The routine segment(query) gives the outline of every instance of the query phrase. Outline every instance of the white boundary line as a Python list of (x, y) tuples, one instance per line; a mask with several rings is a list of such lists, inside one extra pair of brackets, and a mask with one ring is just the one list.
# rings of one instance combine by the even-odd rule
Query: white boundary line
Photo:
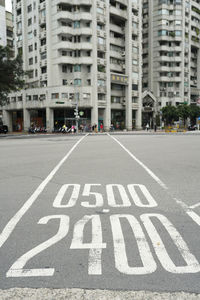
[[(107, 134), (108, 136), (114, 140), (130, 155), (140, 166), (144, 168), (149, 175), (160, 185), (163, 189), (168, 190), (168, 188), (153, 172), (143, 163), (138, 159), (122, 144), (115, 138), (108, 133)], [(180, 200), (175, 198), (172, 198), (177, 202), (175, 203), (179, 204), (186, 213), (187, 214), (191, 217), (196, 224), (200, 226), (200, 216), (191, 209), (198, 207), (200, 204), (200, 203), (195, 204), (197, 205), (190, 206), (190, 207)]]
[(135, 156), (122, 144), (115, 138), (108, 133), (108, 136), (112, 138), (114, 140), (129, 154), (141, 167), (145, 169), (145, 170), (159, 185), (166, 190), (169, 188), (153, 173), (144, 163), (143, 163)]
[(59, 169), (79, 144), (88, 134), (87, 134), (77, 141), (77, 142), (63, 158), (54, 168), (38, 187), (35, 191), (24, 204), (19, 210), (10, 220), (4, 228), (2, 232), (0, 234), (0, 248), (1, 248), (3, 244), (4, 244), (11, 234), (20, 220), (30, 208), (37, 199), (47, 185)]
[(193, 209), (200, 206), (200, 202), (194, 205), (190, 206), (191, 209)]

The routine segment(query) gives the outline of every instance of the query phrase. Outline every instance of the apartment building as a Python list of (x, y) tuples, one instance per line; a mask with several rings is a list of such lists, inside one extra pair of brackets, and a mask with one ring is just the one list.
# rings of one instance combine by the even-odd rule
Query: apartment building
[(6, 46), (6, 19), (5, 4), (5, 0), (0, 0), (0, 45), (2, 46)]
[(79, 124), (83, 125), (88, 129), (95, 124), (99, 126), (102, 122), (105, 130), (109, 130), (111, 123), (116, 128), (130, 130), (141, 127), (142, 103), (142, 4), (141, 0), (67, 0), (63, 1), (55, 0), (50, 1), (44, 0), (13, 0), (15, 51), (23, 55), (24, 69), (29, 72), (26, 81), (26, 88), (22, 91), (9, 95), (8, 102), (3, 111), (4, 121), (8, 126), (10, 130), (28, 130), (31, 124), (39, 126), (46, 126), (49, 131), (65, 123), (68, 127), (75, 123), (74, 109), (77, 102), (80, 115)]
[(12, 17), (13, 17), (12, 13), (8, 11), (6, 11), (6, 34), (7, 46), (10, 48), (11, 52), (11, 56), (14, 57), (14, 44), (13, 27), (13, 21)]
[(195, 104), (200, 97), (200, 0), (144, 0), (143, 3), (143, 122), (148, 120), (152, 121), (154, 116), (159, 112), (160, 108), (167, 105), (177, 105), (181, 103)]

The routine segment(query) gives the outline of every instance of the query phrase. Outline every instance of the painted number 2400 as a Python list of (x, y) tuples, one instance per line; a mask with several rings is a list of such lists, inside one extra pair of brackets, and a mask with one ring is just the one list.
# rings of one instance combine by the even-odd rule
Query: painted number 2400
[[(150, 274), (156, 271), (157, 265), (150, 248), (147, 237), (149, 237), (157, 258), (164, 269), (169, 272), (179, 274), (200, 272), (200, 265), (196, 258), (190, 251), (187, 244), (172, 223), (162, 214), (151, 213), (146, 213), (141, 215), (139, 220), (131, 214), (115, 214), (110, 216), (110, 224), (114, 248), (114, 253), (115, 267), (119, 272), (129, 275), (141, 275)], [(103, 241), (102, 226), (102, 222), (99, 215), (93, 214), (83, 216), (74, 226), (72, 239), (70, 249), (89, 249), (88, 260), (88, 275), (102, 275), (102, 252), (108, 245)], [(29, 260), (60, 241), (67, 236), (70, 226), (70, 217), (66, 215), (52, 215), (44, 217), (39, 220), (38, 224), (47, 224), (49, 221), (59, 219), (59, 227), (58, 231), (55, 235), (18, 258), (7, 272), (7, 277), (53, 276), (55, 269), (51, 268), (25, 269), (25, 266)], [(52, 205), (58, 208), (71, 207), (75, 206), (79, 197), (80, 189), (80, 185), (76, 184), (68, 184), (61, 187)], [(109, 207), (128, 207), (132, 205), (124, 187), (118, 184), (110, 184), (106, 186), (107, 199)], [(157, 203), (145, 186), (137, 184), (131, 184), (127, 186), (130, 195), (135, 205), (139, 207), (156, 207)], [(141, 266), (130, 266), (123, 230), (124, 219), (129, 224), (130, 232), (134, 237), (137, 246), (141, 261)], [(159, 222), (164, 228), (177, 249), (184, 262), (182, 266), (177, 266), (173, 261), (165, 246), (164, 242), (161, 238), (158, 231), (155, 226), (153, 221)], [(88, 200), (81, 202), (81, 205), (88, 208), (93, 207), (102, 207), (104, 203), (102, 194), (92, 191), (95, 186), (100, 186), (100, 184), (85, 184), (83, 191), (82, 196), (88, 197)], [(84, 243), (84, 229), (87, 224), (91, 225), (92, 230), (91, 243)], [(71, 187), (71, 194), (66, 203), (63, 203), (64, 197), (69, 187)], [(120, 196), (121, 201), (117, 203), (114, 191), (117, 189)], [(141, 223), (143, 224), (148, 236), (144, 233)], [(145, 204), (140, 198), (141, 193), (145, 200)]]
[[(110, 221), (113, 237), (115, 265), (116, 269), (122, 273), (129, 275), (149, 274), (154, 272), (157, 268), (157, 265), (152, 254), (144, 232), (138, 220), (132, 215), (118, 214), (110, 216)], [(183, 239), (180, 234), (168, 219), (164, 215), (158, 214), (143, 214), (139, 217), (143, 223), (151, 241), (158, 259), (165, 270), (172, 273), (179, 273), (179, 274), (200, 272), (200, 267), (199, 263), (195, 257), (190, 251), (186, 243)], [(70, 249), (89, 249), (88, 268), (88, 275), (102, 275), (102, 265), (101, 261), (102, 251), (107, 246), (103, 241), (101, 220), (99, 215), (85, 215), (82, 219), (77, 222), (74, 227), (73, 236)], [(70, 219), (69, 216), (63, 215), (53, 215), (51, 216), (47, 216), (39, 220), (38, 224), (46, 224), (51, 220), (56, 219), (60, 219), (60, 223), (58, 231), (56, 235), (39, 245), (20, 257), (11, 267), (7, 273), (7, 277), (51, 276), (54, 275), (55, 268), (29, 269), (23, 269), (29, 260), (41, 252), (60, 241), (68, 234), (69, 230)], [(125, 242), (122, 230), (122, 218), (129, 222), (132, 232), (135, 237), (142, 263), (142, 267), (135, 267), (129, 266)], [(154, 225), (151, 218), (157, 219), (164, 227), (173, 241), (179, 252), (185, 262), (184, 266), (176, 266), (166, 249), (164, 243)], [(91, 222), (92, 228), (92, 239), (90, 243), (83, 243), (83, 234), (85, 226), (89, 222)]]

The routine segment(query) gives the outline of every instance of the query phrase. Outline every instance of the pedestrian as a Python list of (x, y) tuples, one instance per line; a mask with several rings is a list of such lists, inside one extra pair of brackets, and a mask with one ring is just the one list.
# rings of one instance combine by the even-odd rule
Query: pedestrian
[(82, 123), (80, 126), (80, 131), (83, 132), (84, 127)]
[(73, 134), (75, 130), (75, 126), (73, 125), (72, 124), (71, 129), (72, 134)]
[(66, 130), (67, 128), (65, 124), (62, 126), (62, 133), (66, 133)]
[(96, 134), (98, 132), (97, 125), (96, 123), (94, 126), (94, 130)]
[(154, 129), (155, 133), (157, 130), (157, 126), (158, 125), (154, 124)]
[(100, 126), (100, 132), (103, 132), (103, 123), (101, 123)]
[(148, 132), (149, 128), (149, 123), (147, 123), (146, 125), (146, 129)]

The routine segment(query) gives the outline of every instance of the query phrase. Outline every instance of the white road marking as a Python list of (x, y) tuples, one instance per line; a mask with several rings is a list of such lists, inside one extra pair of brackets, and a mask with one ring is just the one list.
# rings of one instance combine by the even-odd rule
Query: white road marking
[(55, 244), (61, 240), (68, 234), (69, 228), (69, 217), (65, 215), (51, 215), (53, 216), (48, 216), (44, 217), (39, 220), (38, 224), (46, 224), (52, 219), (60, 219), (60, 223), (58, 232), (52, 237), (46, 241), (35, 247), (20, 257), (11, 267), (8, 271), (6, 275), (8, 277), (27, 277), (48, 276), (53, 276), (55, 270), (54, 268), (50, 268), (28, 269), (23, 269), (29, 260), (38, 254), (42, 252), (51, 246)]
[(101, 212), (105, 213), (109, 213), (111, 211), (108, 209), (103, 209), (103, 211)]
[(189, 207), (191, 209), (192, 209), (196, 208), (200, 206), (200, 202), (196, 204)]
[(80, 139), (76, 142), (76, 143), (64, 157), (56, 166), (50, 173), (46, 178), (38, 187), (35, 191), (14, 216), (13, 216), (4, 228), (0, 235), (0, 248), (1, 248), (3, 244), (4, 244), (11, 234), (20, 220), (30, 208), (37, 199), (47, 185), (48, 184), (59, 169), (68, 158), (78, 145), (88, 134), (87, 134)]
[(193, 220), (194, 221), (200, 226), (200, 216), (195, 213), (196, 212), (191, 211), (187, 211), (187, 213)]
[[(178, 274), (191, 273), (195, 273), (200, 272), (200, 265), (196, 258), (190, 251), (186, 243), (183, 239), (180, 234), (170, 221), (163, 215), (159, 214), (144, 214), (140, 217), (143, 222), (147, 232), (151, 240), (157, 256), (165, 270), (172, 273)], [(171, 238), (179, 251), (180, 254), (185, 261), (186, 265), (182, 266), (176, 266), (170, 257), (161, 238), (152, 221), (151, 222), (151, 218), (157, 218), (165, 228)]]
[(91, 208), (98, 207), (102, 207), (103, 205), (103, 201), (104, 203), (103, 197), (101, 193), (93, 192), (91, 192), (91, 188), (97, 186), (101, 186), (101, 184), (85, 184), (84, 189), (82, 195), (82, 196), (87, 197), (93, 196), (92, 197), (96, 200), (94, 204), (90, 204), (89, 201), (82, 201), (81, 205), (84, 207)]
[[(120, 184), (108, 184), (107, 186), (106, 184), (107, 197), (108, 201), (108, 205), (112, 207), (130, 207), (131, 205), (131, 203), (128, 197), (124, 187)], [(114, 187), (118, 189), (119, 192), (121, 197), (122, 203), (118, 204), (116, 203), (116, 199), (114, 193)]]
[[(128, 187), (128, 189), (134, 202), (136, 206), (141, 207), (155, 207), (159, 205), (157, 203), (148, 190), (144, 185), (140, 184), (129, 184)], [(135, 187), (138, 187), (144, 196), (148, 203), (147, 204), (143, 204), (136, 191)]]
[(117, 142), (135, 161), (142, 167), (143, 167), (150, 176), (164, 189), (167, 190), (168, 188), (152, 171), (143, 163), (134, 155), (121, 143), (115, 138), (108, 133), (107, 135)]
[[(72, 207), (76, 204), (79, 194), (80, 188), (80, 184), (64, 184), (60, 189), (53, 203), (53, 207), (59, 208), (63, 208)], [(69, 186), (73, 186), (73, 190), (70, 198), (68, 202), (69, 203), (63, 204), (62, 205), (62, 201), (65, 194)]]
[[(114, 140), (130, 155), (139, 165), (143, 167), (150, 176), (164, 189), (167, 190), (168, 188), (151, 170), (135, 156), (121, 143), (115, 138), (108, 133), (107, 134), (108, 136)], [(173, 198), (183, 209), (193, 220), (194, 221), (200, 226), (200, 217), (194, 212), (190, 209), (193, 209), (199, 206), (200, 204), (200, 203), (197, 204), (190, 207), (187, 205), (182, 201), (175, 198)]]
[[(75, 224), (74, 229), (73, 237), (70, 249), (89, 249), (88, 270), (88, 274), (91, 275), (102, 275), (102, 264), (101, 260), (102, 254), (102, 249), (106, 247), (106, 243), (103, 243), (102, 231), (101, 220), (99, 215), (85, 215), (84, 217)], [(92, 223), (92, 238), (90, 243), (84, 243), (83, 240), (84, 230), (85, 226), (90, 220)]]
[[(136, 218), (132, 215), (118, 214), (120, 215), (111, 215), (110, 218), (113, 237), (114, 248), (115, 266), (117, 270), (124, 274), (131, 275), (139, 275), (150, 274), (156, 271), (157, 267), (156, 263), (154, 259), (142, 228), (140, 224)], [(128, 259), (127, 255), (125, 242), (123, 233), (120, 219), (126, 219), (129, 223), (131, 227), (133, 233), (135, 237), (140, 256), (143, 266), (139, 267), (130, 267), (128, 263)]]
[(185, 203), (178, 199), (174, 198), (174, 199), (178, 204), (182, 206), (183, 210), (189, 215), (196, 224), (200, 226), (200, 216), (193, 211), (191, 207), (187, 206)]

